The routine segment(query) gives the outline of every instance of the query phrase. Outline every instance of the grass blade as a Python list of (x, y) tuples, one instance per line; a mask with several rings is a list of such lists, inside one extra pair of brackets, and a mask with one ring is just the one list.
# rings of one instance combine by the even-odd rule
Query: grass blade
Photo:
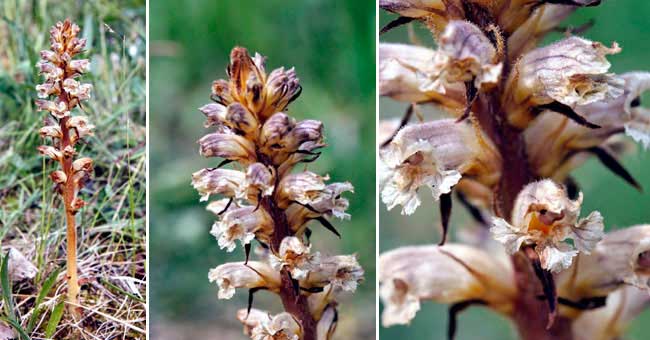
[(4, 317), (0, 317), (0, 321), (1, 320), (11, 325), (19, 334), (22, 340), (31, 340), (26, 331), (22, 328), (20, 324), (18, 324), (15, 320), (8, 318)]
[(45, 334), (45, 338), (52, 338), (60, 322), (64, 312), (65, 302), (62, 301), (57, 304), (53, 310), (49, 320), (46, 327)]
[(15, 321), (16, 320), (13, 302), (12, 295), (12, 290), (11, 283), (9, 279), (8, 268), (8, 262), (10, 257), (9, 252), (4, 256), (2, 260), (2, 264), (0, 268), (0, 283), (2, 287), (2, 294), (4, 302), (6, 314), (8, 318)]
[(44, 299), (49, 293), (53, 287), (60, 272), (60, 269), (57, 269), (48, 276), (45, 281), (35, 301), (34, 310), (31, 316), (27, 327), (28, 331), (32, 331), (36, 321), (40, 315), (42, 311), (40, 305)]

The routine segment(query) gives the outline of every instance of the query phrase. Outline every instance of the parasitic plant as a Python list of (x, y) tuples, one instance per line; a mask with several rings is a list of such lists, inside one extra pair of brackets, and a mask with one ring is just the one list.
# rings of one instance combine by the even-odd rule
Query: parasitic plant
[[(212, 103), (199, 108), (207, 118), (205, 127), (216, 130), (199, 139), (200, 154), (206, 157), (219, 157), (224, 159), (218, 166), (197, 171), (192, 176), (192, 184), (201, 196), (201, 201), (207, 201), (212, 194), (220, 198), (209, 203), (207, 209), (219, 218), (210, 231), (217, 238), (219, 246), (229, 252), (235, 250), (237, 240), (245, 249), (245, 261), (221, 264), (209, 272), (209, 281), (218, 283), (220, 299), (230, 299), (238, 288), (249, 289), (248, 308), (238, 311), (237, 318), (244, 324), (244, 332), (253, 339), (331, 339), (337, 320), (337, 296), (344, 292), (353, 292), (364, 275), (355, 255), (327, 255), (311, 250), (309, 223), (318, 222), (338, 236), (338, 232), (328, 219), (333, 217), (347, 219), (348, 200), (340, 195), (354, 189), (349, 182), (326, 184), (329, 178), (304, 169), (293, 171), (299, 166), (316, 161), (323, 146), (323, 124), (315, 120), (297, 121), (286, 113), (288, 105), (300, 95), (301, 87), (293, 69), (278, 68), (267, 74), (265, 68), (265, 58), (258, 53), (252, 58), (244, 47), (235, 47), (231, 53), (227, 72), (229, 80), (216, 80), (212, 86)], [(278, 294), (285, 311), (275, 315), (252, 308), (254, 293), (263, 290)], [(256, 250), (257, 260), (249, 260), (253, 240), (261, 245)]]
[[(381, 43), (379, 49), (379, 94), (410, 104), (402, 121), (382, 121), (379, 127), (380, 142), (379, 151), (381, 198), (389, 210), (400, 205), (402, 215), (411, 215), (421, 203), (419, 195), (430, 192), (439, 203), (443, 237), (439, 245), (402, 247), (382, 254), (379, 261), (380, 296), (384, 305), (382, 325), (409, 324), (425, 299), (450, 305), (448, 338), (454, 338), (457, 313), (473, 305), (482, 305), (511, 319), (523, 339), (619, 339), (627, 324), (650, 303), (649, 289), (650, 257), (650, 224), (604, 233), (604, 218), (597, 210), (581, 216), (583, 197), (571, 172), (592, 156), (634, 187), (641, 187), (616, 158), (633, 143), (622, 135), (626, 135), (646, 148), (650, 146), (650, 110), (641, 106), (640, 95), (650, 88), (650, 72), (632, 72), (619, 75), (611, 73), (607, 56), (622, 51), (615, 42), (610, 47), (578, 36), (587, 26), (565, 30), (566, 37), (545, 47), (537, 46), (548, 33), (559, 29), (558, 24), (579, 7), (599, 5), (600, 0), (379, 0), (380, 7), (399, 16), (382, 29), (382, 33), (413, 21), (425, 24), (438, 44), (436, 49), (407, 44)], [(445, 243), (452, 205), (452, 191), (481, 227), (463, 234), (465, 243)], [(424, 122), (420, 107), (434, 105), (451, 118)], [(408, 123), (414, 113), (421, 122)]]
[(77, 157), (76, 145), (92, 134), (94, 127), (85, 116), (70, 114), (77, 107), (83, 108), (81, 102), (90, 98), (91, 84), (80, 83), (77, 79), (89, 70), (90, 62), (86, 59), (74, 59), (78, 54), (82, 53), (87, 40), (78, 38), (80, 27), (69, 20), (65, 20), (52, 27), (50, 31), (50, 50), (41, 51), (41, 59), (37, 65), (45, 81), (36, 86), (39, 99), (35, 101), (38, 109), (49, 113), (44, 127), (40, 129), (40, 135), (51, 141), (51, 145), (38, 146), (39, 153), (59, 163), (60, 169), (51, 173), (50, 177), (56, 185), (56, 191), (62, 196), (67, 226), (67, 295), (70, 309), (76, 314), (80, 289), (77, 276), (77, 251), (75, 214), (86, 204), (79, 196), (79, 192), (93, 170), (93, 160), (86, 157)]

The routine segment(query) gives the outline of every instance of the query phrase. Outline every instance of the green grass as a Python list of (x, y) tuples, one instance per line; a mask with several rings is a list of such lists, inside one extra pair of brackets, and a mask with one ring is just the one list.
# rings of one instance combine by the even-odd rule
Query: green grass
[[(0, 236), (3, 246), (13, 246), (25, 254), (39, 269), (36, 279), (14, 283), (12, 299), (2, 305), (15, 304), (15, 321), (33, 338), (54, 337), (59, 339), (75, 332), (83, 338), (109, 338), (114, 332), (129, 338), (142, 338), (141, 330), (145, 329), (145, 207), (145, 135), (145, 1), (105, 1), (7, 0), (0, 3)], [(86, 113), (77, 111), (72, 114), (84, 114), (97, 126), (94, 137), (87, 138), (87, 144), (78, 148), (79, 154), (94, 159), (95, 173), (90, 184), (82, 190), (81, 195), (88, 204), (77, 216), (80, 278), (86, 283), (82, 286), (81, 302), (84, 307), (84, 320), (78, 324), (73, 324), (67, 313), (56, 315), (62, 309), (65, 291), (65, 224), (60, 197), (54, 191), (48, 175), (58, 165), (38, 155), (36, 147), (42, 143), (37, 131), (43, 124), (45, 113), (36, 111), (33, 102), (36, 97), (34, 86), (42, 81), (35, 68), (39, 51), (48, 47), (49, 29), (54, 23), (69, 17), (81, 26), (83, 37), (88, 38), (87, 51), (82, 57), (92, 60), (91, 71), (81, 79), (94, 85), (93, 96), (84, 106)]]

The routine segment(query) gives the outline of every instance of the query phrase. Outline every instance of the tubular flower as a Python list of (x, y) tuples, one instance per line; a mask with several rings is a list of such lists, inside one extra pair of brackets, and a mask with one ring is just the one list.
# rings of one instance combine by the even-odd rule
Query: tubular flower
[(60, 163), (61, 168), (50, 175), (62, 195), (66, 213), (67, 225), (67, 255), (68, 301), (75, 307), (80, 289), (77, 280), (76, 255), (76, 228), (74, 215), (86, 204), (78, 195), (93, 171), (92, 160), (88, 158), (74, 159), (76, 143), (93, 134), (94, 125), (90, 124), (86, 116), (74, 116), (70, 113), (84, 101), (89, 99), (92, 88), (92, 84), (82, 83), (77, 79), (90, 69), (89, 60), (77, 60), (73, 59), (85, 49), (86, 39), (77, 38), (81, 28), (69, 20), (55, 24), (50, 31), (50, 50), (41, 51), (41, 60), (36, 65), (44, 79), (44, 83), (35, 86), (39, 99), (34, 102), (39, 110), (48, 112), (51, 118), (49, 123), (39, 131), (40, 137), (52, 139), (52, 146), (39, 146), (38, 149), (41, 154)]
[(426, 123), (408, 126), (399, 131), (390, 144), (380, 150), (380, 160), (379, 177), (382, 199), (387, 206), (389, 210), (398, 205), (403, 205), (402, 214), (411, 215), (420, 204), (420, 200), (417, 193), (419, 188), (425, 186), (430, 188), (433, 196), (436, 200), (443, 194), (448, 194), (465, 173), (473, 174), (480, 166), (486, 166), (492, 169), (483, 172), (494, 172), (499, 165), (495, 159), (488, 160), (489, 155), (493, 154), (490, 146), (486, 147), (478, 142), (475, 137), (475, 131), (468, 125), (456, 123), (452, 120), (439, 120)]
[(379, 50), (379, 63), (378, 70), (379, 82), (378, 86), (380, 95), (407, 102), (424, 102), (431, 101), (444, 103), (451, 110), (458, 110), (465, 106), (465, 96), (462, 84), (456, 84), (444, 83), (444, 92), (439, 92), (425, 86), (437, 72), (433, 69), (432, 61), (437, 58), (439, 52), (423, 47), (400, 44), (380, 43)]
[(620, 339), (631, 322), (644, 311), (650, 307), (650, 296), (648, 292), (634, 287), (624, 287), (617, 290), (608, 296), (604, 307), (583, 313), (573, 324), (573, 333), (576, 340), (605, 340)]
[(562, 273), (558, 280), (558, 288), (561, 294), (576, 301), (586, 298), (605, 296), (625, 285), (631, 285), (646, 291), (650, 289), (650, 225), (640, 225), (619, 230), (606, 234), (602, 240), (595, 247), (590, 254), (580, 254), (570, 269)]
[(252, 261), (245, 264), (242, 262), (227, 263), (210, 270), (209, 275), (210, 282), (216, 282), (219, 288), (219, 299), (230, 299), (235, 293), (235, 288), (262, 288), (274, 291), (279, 290), (280, 280), (278, 272), (274, 270), (266, 263)]
[(420, 89), (424, 91), (432, 90), (443, 94), (447, 93), (445, 89), (454, 83), (465, 82), (471, 82), (477, 88), (494, 86), (499, 79), (502, 67), (502, 63), (492, 64), (496, 59), (496, 51), (493, 45), (478, 27), (466, 21), (451, 21), (446, 26), (445, 30), (439, 39), (440, 44), (439, 51), (432, 60), (433, 68), (426, 76), (429, 80), (420, 85)]
[(562, 181), (570, 171), (574, 169), (586, 160), (585, 153), (591, 153), (596, 149), (606, 150), (613, 137), (625, 131), (627, 135), (641, 144), (647, 149), (650, 145), (650, 111), (640, 105), (640, 97), (642, 93), (650, 89), (650, 74), (643, 72), (632, 72), (623, 74), (619, 77), (625, 81), (624, 94), (612, 100), (576, 107), (576, 112), (584, 117), (589, 121), (599, 125), (600, 129), (590, 129), (566, 118), (559, 118), (553, 112), (545, 111), (534, 121), (530, 125), (525, 132), (529, 160), (540, 176), (549, 177)]
[[(568, 199), (566, 190), (549, 179), (529, 184), (520, 192), (515, 203), (511, 220), (512, 225), (501, 218), (494, 218), (490, 230), (498, 241), (504, 244), (508, 253), (513, 254), (519, 250), (523, 244), (531, 244), (535, 246), (535, 251), (539, 254), (543, 268), (553, 272), (558, 272), (569, 267), (574, 257), (580, 252), (589, 253), (602, 238), (604, 226), (602, 217), (599, 212), (592, 212), (588, 217), (578, 220), (582, 198), (582, 193), (576, 201)], [(568, 238), (572, 238), (576, 249), (562, 242)]]
[(245, 330), (245, 334), (249, 336), (254, 340), (300, 340), (302, 333), (301, 328), (295, 319), (288, 313), (281, 313), (274, 316), (266, 312), (252, 308), (249, 314), (247, 310), (240, 310), (237, 314), (238, 319), (244, 324)]
[[(238, 312), (238, 318), (244, 325), (244, 332), (253, 339), (281, 339), (330, 340), (336, 325), (336, 299), (340, 292), (352, 292), (362, 279), (363, 271), (354, 256), (323, 256), (318, 252), (311, 252), (312, 246), (309, 242), (310, 222), (316, 221), (340, 237), (338, 232), (328, 219), (332, 217), (347, 218), (348, 200), (341, 195), (354, 189), (350, 183), (326, 183), (328, 176), (322, 176), (306, 169), (301, 172), (293, 171), (297, 164), (315, 162), (324, 146), (323, 124), (316, 120), (299, 121), (283, 112), (291, 102), (297, 98), (301, 90), (295, 70), (280, 68), (267, 73), (265, 69), (265, 57), (257, 54), (252, 58), (244, 48), (237, 47), (232, 50), (228, 72), (229, 80), (216, 80), (212, 87), (212, 99), (216, 102), (202, 106), (199, 110), (206, 116), (205, 127), (216, 131), (199, 139), (200, 153), (207, 157), (219, 157), (224, 159), (218, 167), (199, 170), (192, 175), (192, 185), (199, 193), (203, 202), (218, 197), (207, 205), (207, 209), (218, 217), (210, 232), (218, 241), (219, 247), (229, 252), (234, 251), (237, 240), (243, 245), (246, 261), (220, 265), (209, 272), (209, 279), (219, 287), (219, 298), (230, 299), (237, 288), (249, 289), (249, 309)], [(254, 293), (261, 289), (279, 295), (287, 312), (274, 315), (251, 308)], [(258, 261), (248, 261), (254, 239), (265, 249), (257, 255)], [(230, 163), (238, 165), (232, 169), (223, 167)]]
[(385, 308), (382, 317), (382, 323), (386, 327), (398, 324), (407, 324), (412, 320), (419, 309), (421, 300), (431, 300), (441, 303), (457, 303), (467, 301), (479, 301), (503, 313), (509, 312), (516, 291), (511, 269), (508, 264), (493, 260), (490, 254), (478, 249), (458, 244), (447, 244), (443, 246), (413, 246), (400, 248), (382, 254), (379, 259), (379, 275), (380, 287), (379, 294)]
[(532, 51), (524, 55), (516, 65), (510, 77), (508, 95), (506, 99), (506, 107), (509, 113), (509, 119), (513, 125), (523, 127), (531, 120), (529, 108), (537, 107), (557, 102), (573, 108), (578, 105), (583, 105), (617, 98), (623, 94), (623, 80), (616, 76), (607, 73), (611, 65), (604, 56), (611, 54), (619, 53), (620, 49), (615, 42), (610, 49), (599, 43), (576, 37), (569, 37), (559, 42)]
[[(439, 246), (403, 247), (380, 256), (380, 293), (384, 307), (383, 324), (388, 325), (410, 323), (424, 299), (450, 304), (448, 338), (453, 339), (456, 328), (455, 314), (474, 304), (486, 305), (511, 319), (523, 340), (578, 339), (612, 339), (620, 337), (626, 323), (648, 304), (633, 305), (618, 297), (625, 284), (648, 290), (650, 258), (645, 225), (604, 235), (603, 218), (598, 210), (579, 218), (583, 197), (580, 191), (581, 178), (573, 171), (592, 157), (638, 190), (641, 186), (617, 158), (635, 146), (632, 141), (650, 149), (650, 110), (642, 105), (642, 95), (650, 89), (650, 73), (637, 71), (614, 75), (608, 56), (622, 52), (616, 42), (604, 44), (578, 36), (593, 24), (562, 28), (562, 22), (580, 7), (597, 6), (601, 0), (380, 0), (379, 7), (397, 15), (380, 30), (380, 35), (401, 25), (419, 23), (431, 32), (436, 48), (427, 48), (409, 31), (412, 44), (380, 43), (378, 53), (378, 94), (409, 105), (402, 117), (381, 117), (377, 131), (379, 148), (378, 176), (382, 199), (388, 210), (400, 204), (402, 215), (412, 214), (421, 203), (421, 190), (430, 191), (439, 208), (442, 236)], [(476, 225), (458, 232), (455, 236), (489, 250), (444, 251), (456, 201), (466, 208)], [(564, 39), (540, 47), (550, 32), (564, 31)], [(319, 295), (313, 306), (321, 310), (327, 305), (327, 297)], [(485, 262), (464, 258), (454, 252), (477, 254)], [(301, 224), (310, 217), (297, 212), (289, 217)], [(504, 268), (500, 262), (503, 255), (511, 258)], [(424, 118), (433, 112), (436, 118), (430, 122)], [(622, 312), (631, 306), (632, 313)]]

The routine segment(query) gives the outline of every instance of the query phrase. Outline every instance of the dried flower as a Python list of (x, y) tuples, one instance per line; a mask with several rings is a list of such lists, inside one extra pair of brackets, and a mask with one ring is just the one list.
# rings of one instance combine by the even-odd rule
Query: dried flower
[[(89, 61), (72, 59), (84, 50), (86, 40), (78, 38), (80, 27), (68, 20), (56, 24), (50, 31), (51, 48), (41, 52), (41, 61), (36, 65), (46, 82), (35, 87), (39, 97), (35, 102), (39, 110), (48, 111), (56, 124), (42, 127), (39, 132), (42, 137), (51, 137), (54, 146), (39, 146), (38, 149), (41, 154), (60, 163), (61, 169), (54, 172), (50, 176), (61, 192), (66, 212), (67, 226), (67, 260), (68, 300), (74, 314), (78, 314), (75, 307), (80, 289), (77, 280), (76, 251), (76, 228), (74, 215), (86, 204), (77, 194), (93, 171), (92, 160), (88, 158), (73, 159), (76, 154), (75, 147), (79, 140), (93, 134), (94, 125), (90, 124), (87, 118), (82, 116), (71, 116), (72, 110), (85, 100), (89, 99), (92, 85), (79, 82), (77, 78), (89, 70)], [(52, 100), (46, 99), (53, 96)]]
[[(340, 292), (353, 292), (363, 277), (363, 270), (354, 256), (322, 256), (317, 252), (311, 253), (309, 222), (317, 221), (330, 230), (339, 235), (328, 219), (333, 216), (341, 219), (350, 217), (345, 211), (350, 203), (340, 195), (353, 189), (349, 182), (326, 184), (329, 178), (307, 170), (300, 172), (292, 171), (297, 164), (315, 161), (321, 153), (317, 150), (323, 147), (323, 124), (315, 120), (297, 121), (282, 111), (300, 94), (301, 89), (294, 69), (279, 68), (266, 75), (265, 58), (257, 54), (252, 59), (244, 48), (237, 47), (232, 50), (227, 80), (217, 80), (212, 85), (212, 98), (216, 103), (205, 105), (199, 109), (207, 118), (205, 126), (217, 130), (199, 139), (200, 153), (207, 157), (220, 157), (226, 159), (216, 168), (202, 169), (192, 174), (192, 184), (201, 196), (201, 201), (207, 201), (214, 194), (222, 198), (208, 204), (207, 209), (219, 217), (210, 233), (217, 238), (220, 248), (233, 252), (237, 239), (244, 247), (247, 261), (224, 264), (210, 271), (208, 278), (219, 286), (219, 298), (231, 298), (236, 288), (249, 288), (249, 309), (238, 312), (238, 318), (244, 325), (244, 332), (253, 339), (330, 340), (336, 326), (336, 298)], [(251, 308), (253, 294), (260, 290), (267, 290), (279, 295), (287, 312), (274, 315)], [(254, 239), (266, 249), (258, 256), (260, 261), (248, 261)], [(237, 163), (238, 169), (221, 168), (228, 163)]]

